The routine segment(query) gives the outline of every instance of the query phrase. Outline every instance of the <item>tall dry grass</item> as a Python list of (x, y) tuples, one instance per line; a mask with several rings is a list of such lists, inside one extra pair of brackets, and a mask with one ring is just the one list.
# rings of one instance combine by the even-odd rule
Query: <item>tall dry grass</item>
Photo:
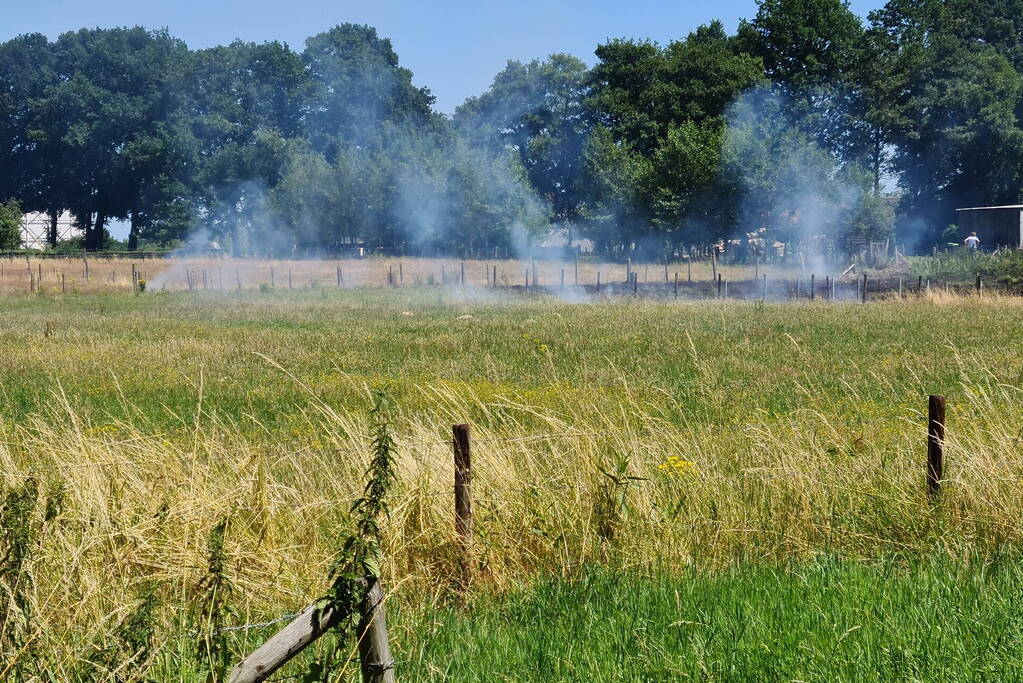
[[(1021, 435), (1020, 391), (989, 373), (962, 387), (948, 424), (946, 483), (939, 503), (928, 501), (924, 485), (925, 417), (916, 411), (842, 418), (825, 405), (808, 405), (782, 418), (755, 411), (722, 424), (666, 419), (683, 410), (667, 393), (652, 400), (625, 380), (600, 404), (569, 393), (559, 409), (540, 408), (512, 391), (496, 401), (434, 383), (413, 386), (423, 409), (393, 415), (399, 454), (399, 481), (386, 533), (385, 580), (397, 599), (442, 599), (457, 582), (458, 548), (453, 530), (453, 463), (447, 428), (470, 414), (473, 418), (473, 488), (476, 519), (474, 588), (485, 591), (509, 587), (539, 575), (572, 575), (590, 563), (661, 569), (725, 565), (739, 561), (780, 561), (827, 551), (857, 557), (944, 552), (955, 556), (990, 555), (1023, 537), (1023, 465), (1017, 457)], [(97, 650), (135, 609), (140, 584), (156, 581), (160, 600), (156, 665), (169, 672), (186, 660), (190, 613), (206, 561), (206, 538), (219, 520), (230, 518), (227, 548), (237, 622), (255, 622), (294, 611), (320, 595), (336, 542), (346, 528), (348, 504), (359, 495), (369, 452), (366, 415), (326, 404), (310, 388), (298, 435), (253, 437), (198, 398), (192, 431), (166, 439), (144, 418), (93, 425), (66, 396), (56, 395), (49, 411), (21, 424), (5, 424), (0, 435), (0, 476), (9, 490), (34, 476), (45, 491), (62, 491), (59, 515), (44, 523), (42, 502), (35, 514), (40, 530), (25, 569), (31, 581), (29, 634), (19, 651), (2, 652), (4, 662), (30, 658), (58, 680), (116, 675), (89, 668), (89, 653)], [(953, 351), (951, 362), (976, 368), (984, 359)], [(879, 375), (874, 380), (895, 396), (906, 388)], [(823, 395), (810, 378), (799, 386), (808, 396)], [(352, 391), (369, 393), (370, 387), (351, 377)]]
[[(40, 291), (52, 293), (132, 292), (132, 265), (149, 288), (164, 291), (188, 291), (190, 275), (193, 290), (219, 291), (248, 290), (271, 286), (279, 290), (338, 287), (337, 268), (341, 269), (341, 285), (346, 288), (395, 286), (418, 287), (456, 283), (464, 272), (466, 285), (483, 289), (493, 282), (493, 268), (497, 267), (497, 283), (501, 286), (524, 285), (528, 273), (529, 283), (535, 286), (534, 273), (541, 286), (559, 286), (563, 272), (567, 287), (575, 284), (577, 264), (573, 261), (488, 260), (437, 258), (374, 257), (360, 259), (318, 260), (203, 258), (143, 259), (142, 258), (70, 255), (54, 258), (0, 258), (0, 293), (28, 293), (34, 276)], [(752, 279), (755, 272), (775, 277), (794, 277), (799, 268), (767, 266), (721, 265), (715, 270), (709, 260), (696, 260), (691, 266), (684, 261), (624, 264), (585, 258), (578, 263), (578, 285), (594, 285), (599, 272), (602, 283), (625, 281), (630, 266), (641, 283), (673, 281), (676, 272), (684, 283), (690, 277), (695, 281), (710, 282), (717, 271), (727, 280)]]

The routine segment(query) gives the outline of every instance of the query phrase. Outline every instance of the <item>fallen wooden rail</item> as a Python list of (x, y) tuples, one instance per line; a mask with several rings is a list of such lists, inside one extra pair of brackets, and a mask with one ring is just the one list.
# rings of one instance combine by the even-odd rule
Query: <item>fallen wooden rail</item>
[[(348, 616), (332, 608), (324, 600), (308, 607), (292, 621), (239, 663), (231, 672), (228, 683), (258, 683), (266, 679), (331, 628), (339, 624)], [(384, 597), (379, 581), (373, 577), (362, 580), (368, 589), (360, 606), (360, 618), (358, 633), (360, 658), (363, 681), (375, 683), (394, 683), (394, 667), (390, 652), (383, 605)]]

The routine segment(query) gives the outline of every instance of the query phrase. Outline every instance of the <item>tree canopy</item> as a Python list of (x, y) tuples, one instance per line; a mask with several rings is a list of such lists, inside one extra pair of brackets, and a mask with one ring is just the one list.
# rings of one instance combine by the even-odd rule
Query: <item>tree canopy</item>
[(569, 54), (506, 64), (486, 91), (467, 100), (449, 117), (435, 112), (433, 96), (400, 61), (391, 43), (368, 26), (343, 23), (308, 39), (300, 52), (281, 42), (241, 42), (194, 51), (166, 31), (132, 27), (71, 31), (52, 40), (32, 33), (0, 43), (0, 201), (53, 216), (70, 210), (88, 248), (103, 246), (111, 220), (130, 223), (129, 247), (219, 239), (236, 255), (297, 254), (352, 247), (425, 253), (517, 247), (559, 226), (591, 239), (604, 251), (634, 248), (662, 249), (755, 234), (783, 241), (878, 239), (892, 234), (896, 203), (904, 239), (937, 239), (957, 206), (1023, 201), (1023, 0), (894, 0), (862, 19), (842, 0), (759, 0), (756, 12), (731, 36), (717, 20), (663, 45), (620, 37), (595, 46), (592, 66)]

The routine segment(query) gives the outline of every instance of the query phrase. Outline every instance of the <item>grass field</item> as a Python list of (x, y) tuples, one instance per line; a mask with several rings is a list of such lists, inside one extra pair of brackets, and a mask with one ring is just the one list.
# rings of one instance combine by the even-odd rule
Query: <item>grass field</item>
[[(359, 494), (369, 453), (367, 412), (371, 389), (385, 386), (394, 400), (399, 479), (386, 529), (385, 583), (392, 591), (399, 678), (473, 680), (707, 677), (712, 679), (967, 678), (972, 666), (994, 678), (1018, 678), (1019, 637), (1005, 602), (1021, 591), (1016, 551), (1023, 537), (1020, 448), (1022, 358), (1019, 323), (1023, 302), (1014, 299), (941, 297), (869, 304), (656, 303), (625, 300), (579, 305), (529, 297), (498, 299), (442, 289), (300, 291), (49, 295), (6, 298), (0, 308), (1, 464), (5, 488), (5, 559), (0, 576), (21, 576), (0, 629), (7, 676), (48, 680), (207, 679), (194, 643), (213, 527), (228, 518), (223, 551), (229, 625), (266, 621), (301, 608), (325, 589), (327, 567), (348, 524), (347, 504)], [(466, 607), (455, 607), (457, 546), (452, 527), (450, 426), (472, 424), (477, 528), (474, 580)], [(931, 392), (949, 395), (946, 483), (941, 502), (930, 503), (924, 491), (925, 399)], [(131, 665), (125, 633), (141, 623), (155, 645)], [(233, 658), (275, 629), (271, 627), (231, 633)], [(31, 476), (38, 481), (38, 501), (26, 517), (17, 513)], [(555, 623), (552, 637), (533, 627), (545, 609)], [(13, 546), (22, 562), (9, 574)]]

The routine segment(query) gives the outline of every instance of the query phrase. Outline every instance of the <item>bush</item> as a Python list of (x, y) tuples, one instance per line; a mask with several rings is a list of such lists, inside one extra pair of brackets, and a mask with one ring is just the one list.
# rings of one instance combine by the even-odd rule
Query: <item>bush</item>
[(1023, 279), (1023, 251), (1004, 251), (994, 254), (989, 254), (961, 248), (955, 251), (942, 253), (933, 256), (909, 258), (910, 268), (913, 274), (926, 277), (956, 280), (971, 280), (979, 274), (986, 279), (995, 279), (1005, 282), (1013, 282)]
[(0, 250), (9, 251), (20, 249), (22, 245), (21, 230), (22, 211), (17, 200), (11, 199), (0, 203)]

